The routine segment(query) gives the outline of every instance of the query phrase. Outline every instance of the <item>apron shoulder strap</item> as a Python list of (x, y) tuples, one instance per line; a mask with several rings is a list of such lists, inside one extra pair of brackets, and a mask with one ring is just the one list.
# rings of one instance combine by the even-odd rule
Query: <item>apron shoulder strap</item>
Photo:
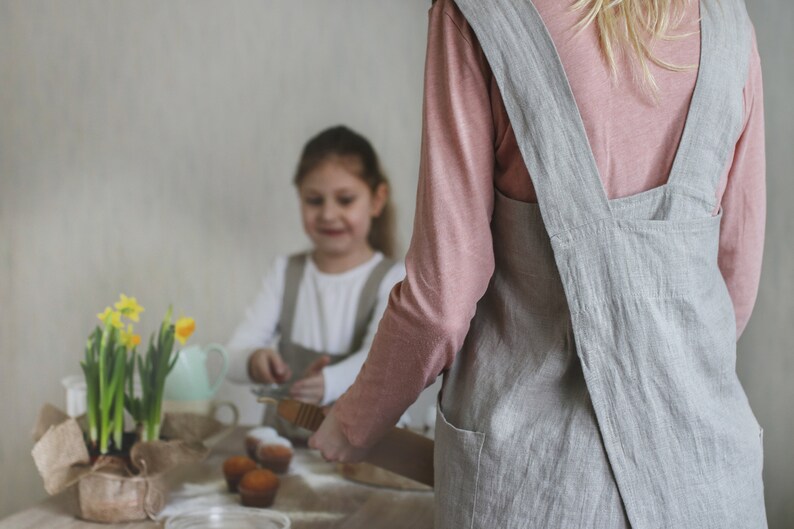
[[(574, 96), (553, 41), (537, 10), (530, 0), (455, 0), (476, 34), (499, 88), (523, 158), (535, 187), (544, 224), (550, 236), (613, 216)], [(697, 82), (685, 128), (668, 183), (681, 187), (685, 186), (699, 198), (714, 200), (719, 176), (738, 137), (742, 120), (742, 90), (746, 77), (750, 26), (743, 0), (701, 0), (701, 57)]]
[(688, 115), (667, 185), (685, 189), (691, 194), (704, 200), (712, 211), (716, 206), (716, 196), (720, 178), (728, 165), (736, 143), (740, 135), (744, 116), (743, 92), (747, 79), (752, 33), (750, 20), (743, 0), (701, 0), (701, 55), (696, 86), (691, 99)]
[(536, 191), (543, 221), (550, 237), (569, 228), (591, 223), (611, 215), (582, 120), (552, 38), (531, 0), (456, 0), (457, 4), (474, 31), (484, 52), (500, 90), (518, 145)]
[(295, 254), (290, 256), (287, 263), (281, 313), (279, 319), (279, 325), (282, 342), (291, 342), (292, 329), (297, 301), (297, 296), (299, 287), (304, 274), (307, 256), (306, 253)]
[(358, 304), (353, 336), (349, 353), (357, 351), (361, 346), (365, 336), (377, 302), (380, 285), (386, 275), (396, 262), (396, 260), (384, 257), (371, 272), (367, 280), (362, 289)]

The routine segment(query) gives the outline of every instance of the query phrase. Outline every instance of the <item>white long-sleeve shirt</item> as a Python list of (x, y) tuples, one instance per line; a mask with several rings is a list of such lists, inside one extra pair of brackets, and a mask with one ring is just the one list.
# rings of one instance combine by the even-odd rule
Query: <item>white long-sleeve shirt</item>
[[(362, 290), (371, 272), (384, 257), (382, 253), (377, 252), (370, 260), (346, 272), (335, 274), (324, 273), (318, 269), (311, 258), (307, 259), (302, 280), (298, 289), (291, 341), (303, 347), (333, 355), (342, 355), (349, 351), (353, 338), (356, 313)], [(228, 344), (230, 360), (227, 378), (236, 383), (251, 383), (247, 368), (248, 358), (252, 351), (265, 347), (277, 349), (279, 338), (278, 325), (282, 307), (288, 256), (279, 256), (274, 261), (270, 270), (263, 279), (261, 288), (256, 298), (246, 311), (245, 316), (234, 332)], [(325, 389), (322, 405), (334, 402), (351, 386), (366, 358), (378, 324), (387, 305), (389, 294), (393, 286), (405, 277), (404, 263), (398, 261), (387, 273), (379, 286), (376, 305), (361, 347), (347, 358), (322, 370)], [(293, 373), (293, 379), (300, 377), (302, 373)]]

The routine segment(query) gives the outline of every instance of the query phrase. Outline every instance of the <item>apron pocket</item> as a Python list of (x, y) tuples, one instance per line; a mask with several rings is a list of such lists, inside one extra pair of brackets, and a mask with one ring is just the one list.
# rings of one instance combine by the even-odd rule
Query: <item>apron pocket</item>
[(437, 406), (435, 434), (434, 462), (435, 482), (435, 529), (467, 529), (473, 528), (478, 489), (480, 459), (485, 437), (484, 433), (460, 429), (449, 423), (444, 415), (439, 401)]

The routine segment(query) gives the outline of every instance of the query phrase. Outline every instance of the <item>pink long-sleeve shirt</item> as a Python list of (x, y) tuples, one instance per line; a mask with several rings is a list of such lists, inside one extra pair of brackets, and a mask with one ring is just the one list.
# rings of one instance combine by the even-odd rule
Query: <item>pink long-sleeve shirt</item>
[[(452, 0), (438, 0), (430, 10), (425, 76), (422, 146), (414, 232), (406, 258), (406, 279), (394, 287), (368, 357), (354, 384), (339, 400), (334, 411), (349, 442), (363, 447), (376, 441), (429, 384), (451, 365), (466, 336), (478, 301), (485, 292), (495, 267), (490, 226), (495, 188), (513, 200), (537, 202), (531, 179), (521, 156), (498, 87), (472, 29)], [(695, 84), (700, 48), (698, 1), (691, 1), (677, 32), (692, 33), (684, 38), (659, 42), (654, 51), (672, 64), (694, 66), (684, 73), (651, 67), (659, 88), (657, 105), (631, 79), (631, 68), (621, 63), (616, 82), (602, 57), (594, 24), (576, 36), (574, 26), (582, 13), (570, 11), (570, 1), (533, 0), (557, 48), (575, 96), (606, 192), (610, 198), (628, 196), (665, 184), (676, 152)], [(745, 89), (743, 128), (719, 184), (716, 200), (723, 208), (720, 242), (719, 263), (735, 308), (738, 338), (748, 321), (756, 297), (760, 274), (765, 222), (765, 170), (763, 108), (760, 62), (754, 34)]]

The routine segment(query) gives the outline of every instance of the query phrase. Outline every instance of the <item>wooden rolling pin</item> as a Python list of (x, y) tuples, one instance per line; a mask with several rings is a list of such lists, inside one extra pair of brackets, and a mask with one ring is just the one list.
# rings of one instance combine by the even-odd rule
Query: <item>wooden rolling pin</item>
[[(364, 461), (416, 481), (432, 487), (434, 483), (433, 452), (434, 446), (433, 440), (405, 429), (394, 427), (375, 445), (371, 449)], [(290, 399), (283, 399), (277, 402), (277, 413), (286, 420), (298, 426), (315, 432), (324, 420), (324, 413), (320, 407)], [(259, 402), (270, 402), (274, 401), (264, 396)]]

